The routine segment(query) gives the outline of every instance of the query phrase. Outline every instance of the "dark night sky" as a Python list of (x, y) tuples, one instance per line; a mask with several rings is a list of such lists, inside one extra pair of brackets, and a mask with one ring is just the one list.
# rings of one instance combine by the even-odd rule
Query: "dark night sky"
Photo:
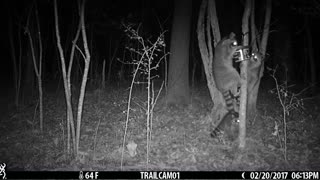
[[(153, 1), (145, 0), (88, 0), (86, 6), (86, 22), (89, 38), (92, 37), (93, 45), (96, 49), (95, 53), (100, 59), (108, 57), (108, 44), (110, 36), (114, 39), (121, 36), (121, 32), (119, 28), (119, 23), (122, 20), (135, 23), (142, 22), (146, 35), (156, 35), (160, 32), (158, 20), (163, 23), (164, 29), (170, 30), (173, 10), (173, 1), (169, 0), (157, 0)], [(293, 1), (274, 1), (273, 6), (271, 25), (271, 30), (268, 53), (272, 54), (273, 39), (277, 37), (275, 32), (281, 31), (292, 34), (292, 44), (295, 52), (294, 57), (302, 59), (303, 54), (302, 51), (303, 41), (305, 36), (303, 31), (304, 25), (304, 16), (298, 12), (297, 8), (301, 7), (301, 4), (309, 4), (301, 0)], [(28, 9), (33, 1), (7, 0), (2, 2), (5, 9), (2, 11), (4, 20), (5, 27), (3, 29), (4, 40), (2, 42), (5, 51), (1, 59), (2, 63), (1, 67), (2, 89), (7, 88), (8, 82), (12, 83), (12, 66), (10, 54), (7, 24), (11, 17), (14, 29), (15, 39), (17, 39), (18, 25), (25, 25)], [(53, 26), (54, 21), (53, 16), (53, 1), (49, 0), (41, 0), (37, 1), (39, 12), (43, 42), (46, 47), (44, 62), (49, 63), (54, 61), (56, 45)], [(232, 31), (236, 32), (240, 38), (242, 10), (242, 1), (230, 0), (225, 1), (217, 0), (217, 7), (219, 22), (222, 36)], [(71, 0), (64, 1), (60, 0), (58, 4), (60, 23), (60, 29), (63, 42), (67, 41), (68, 31), (73, 28), (74, 33), (78, 22), (77, 17), (77, 1)], [(315, 58), (319, 57), (317, 42), (319, 38), (317, 25), (318, 27), (319, 17), (311, 17), (311, 29), (314, 42)], [(197, 18), (199, 1), (194, 1), (193, 24)], [(263, 20), (263, 5), (261, 5), (256, 15), (257, 22)], [(170, 37), (170, 31), (166, 37), (168, 41)], [(23, 41), (27, 37), (23, 34)], [(27, 46), (26, 42), (24, 42), (23, 46)], [(262, 24), (257, 23), (259, 28)], [(196, 26), (192, 25), (193, 29)]]
[[(91, 35), (92, 35), (95, 46), (98, 50), (100, 55), (105, 58), (108, 54), (106, 53), (108, 44), (109, 37), (111, 36), (115, 39), (121, 36), (121, 29), (119, 29), (119, 24), (122, 20), (137, 23), (142, 21), (145, 26), (150, 31), (155, 31), (159, 26), (156, 17), (161, 21), (166, 21), (165, 25), (167, 30), (171, 19), (173, 5), (171, 1), (137, 1), (113, 0), (114, 1), (97, 0), (93, 1), (87, 1), (85, 16), (87, 29), (91, 29), (87, 33), (90, 39)], [(44, 45), (47, 50), (45, 54), (46, 58), (45, 61), (51, 61), (50, 57), (54, 53), (53, 49), (56, 48), (56, 43), (54, 31), (53, 1), (43, 0), (45, 1), (37, 1), (39, 11), (41, 30)], [(61, 37), (64, 44), (67, 39), (68, 31), (72, 31), (74, 34), (78, 21), (78, 16), (77, 1), (71, 1), (58, 1), (58, 5), (60, 29)], [(5, 1), (3, 6), (6, 10), (2, 11), (3, 15), (6, 26), (10, 20), (9, 16), (11, 16), (14, 28), (13, 33), (17, 35), (17, 26), (25, 26), (28, 11), (33, 1), (24, 1), (14, 0), (12, 1)], [(2, 73), (6, 77), (3, 80), (11, 82), (8, 78), (8, 72), (12, 78), (12, 67), (9, 45), (8, 32), (8, 28), (4, 28), (5, 41), (5, 56), (3, 56)], [(23, 40), (25, 41), (23, 45), (28, 46), (26, 35), (22, 35)]]

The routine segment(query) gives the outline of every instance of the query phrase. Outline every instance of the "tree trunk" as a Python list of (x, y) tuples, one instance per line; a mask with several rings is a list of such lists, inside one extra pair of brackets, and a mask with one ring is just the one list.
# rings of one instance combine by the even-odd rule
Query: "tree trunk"
[[(248, 73), (247, 71), (248, 63), (247, 61), (243, 61), (240, 66), (241, 72), (241, 89), (240, 102), (239, 119), (240, 123), (239, 124), (239, 146), (240, 148), (244, 148), (246, 143), (245, 139), (246, 135), (246, 120), (247, 90), (247, 81)], [(245, 32), (249, 32), (249, 19), (251, 11), (251, 1), (253, 0), (246, 0), (244, 13), (242, 19), (242, 33), (244, 34), (243, 41), (243, 45), (246, 46), (249, 44), (249, 34)]]
[[(17, 61), (16, 55), (16, 51), (14, 41), (14, 37), (12, 32), (13, 32), (12, 24), (12, 20), (8, 7), (8, 18), (9, 16), (8, 23), (8, 31), (10, 48), (11, 56), (13, 64), (13, 74), (14, 80), (13, 78), (14, 84), (15, 98), (14, 103), (15, 101), (15, 106), (18, 107), (19, 105), (19, 91), (20, 85), (18, 82), (19, 77), (20, 79), (20, 74), (18, 74)], [(21, 45), (21, 41), (19, 37), (19, 45)], [(20, 31), (17, 32), (20, 33)]]
[[(211, 111), (211, 118), (213, 122), (217, 122), (221, 121), (221, 119), (227, 112), (225, 106), (225, 102), (223, 96), (217, 88), (214, 80), (212, 67), (213, 53), (214, 49), (213, 48), (221, 38), (220, 39), (220, 34), (219, 25), (216, 13), (215, 0), (206, 1), (208, 0), (203, 0), (200, 8), (199, 13), (197, 28), (198, 44), (203, 64), (203, 68), (206, 76), (207, 81), (207, 85), (209, 90), (212, 101), (214, 105)], [(208, 11), (208, 13), (205, 12)], [(204, 16), (207, 15), (207, 17)], [(214, 42), (214, 44), (211, 43)]]
[(103, 62), (102, 71), (101, 86), (104, 91), (105, 88), (105, 67), (106, 61), (104, 58)]
[(38, 40), (39, 50), (39, 55), (38, 59), (39, 59), (38, 65), (37, 67), (34, 60), (34, 68), (37, 68), (36, 75), (37, 75), (38, 83), (39, 98), (39, 102), (40, 124), (40, 129), (42, 133), (43, 131), (43, 95), (42, 78), (42, 67), (43, 49), (42, 40), (40, 26), (38, 11), (38, 8), (36, 3), (35, 2), (36, 8), (35, 6), (35, 10), (37, 25)]
[[(255, 91), (256, 88), (255, 81), (257, 78), (259, 82), (260, 80), (260, 78), (256, 77), (260, 75), (256, 74), (251, 74), (257, 72), (250, 72), (250, 74), (248, 78), (248, 87), (247, 92), (248, 92), (247, 111), (247, 117), (250, 117), (247, 119), (251, 119), (251, 114), (255, 114), (256, 112), (256, 106), (257, 94), (258, 92)], [(250, 25), (251, 36), (252, 48), (252, 52), (258, 52), (258, 43), (259, 39), (257, 39), (256, 29), (255, 22), (255, 1), (251, 1), (251, 6)], [(260, 70), (261, 66), (261, 64), (259, 68)], [(258, 87), (257, 91), (259, 89), (259, 85)], [(257, 93), (255, 94), (254, 92), (255, 92)], [(250, 62), (249, 65), (250, 67)]]
[[(258, 80), (256, 83), (256, 84), (249, 94), (248, 99), (248, 110), (250, 118), (252, 118), (255, 114), (257, 110), (256, 107), (257, 100), (260, 83), (262, 76), (263, 78), (264, 68), (264, 61), (262, 61), (262, 62), (258, 76)], [(262, 38), (260, 43), (257, 43), (261, 45), (260, 48), (260, 52), (263, 58), (265, 57), (268, 40), (269, 31), (270, 21), (272, 9), (272, 2), (271, 0), (267, 0), (266, 5), (266, 12), (265, 17), (264, 28)], [(252, 27), (251, 27), (252, 30), (256, 28)], [(252, 23), (251, 26), (255, 24), (253, 23)]]
[[(71, 81), (70, 79), (71, 75), (72, 65), (74, 57), (74, 53), (76, 45), (80, 32), (81, 22), (79, 22), (79, 26), (78, 27), (77, 32), (73, 41), (75, 43), (73, 43), (70, 55), (70, 61), (68, 65), (68, 72), (66, 69), (66, 64), (63, 50), (61, 44), (60, 34), (59, 29), (58, 15), (57, 4), (56, 0), (54, 2), (55, 29), (55, 32), (57, 41), (57, 45), (60, 56), (63, 79), (64, 84), (65, 94), (67, 109), (67, 149), (69, 153), (71, 149), (70, 144), (70, 139), (72, 138), (73, 147), (73, 151), (76, 152), (76, 139), (74, 122), (73, 117), (73, 113), (71, 99), (72, 95), (71, 90)], [(70, 131), (71, 129), (71, 133), (70, 135)]]
[(84, 72), (81, 85), (79, 100), (78, 105), (77, 118), (77, 122), (76, 141), (76, 153), (78, 156), (80, 139), (81, 131), (81, 125), (82, 117), (83, 105), (85, 93), (86, 86), (88, 74), (90, 66), (90, 62), (91, 58), (88, 46), (87, 37), (85, 28), (84, 13), (85, 5), (85, 1), (83, 1), (82, 4), (80, 12), (80, 20), (83, 44), (84, 48), (85, 56), (83, 57), (85, 62)]
[(309, 18), (306, 14), (305, 21), (306, 19), (306, 31), (307, 37), (306, 35), (307, 43), (307, 55), (310, 67), (311, 83), (311, 91), (314, 96), (316, 92), (315, 84), (316, 86), (316, 68), (314, 56), (313, 44), (311, 32), (310, 31)]
[(190, 27), (192, 8), (192, 0), (175, 0), (174, 5), (175, 5), (175, 9), (174, 13), (172, 30), (171, 37), (171, 41), (169, 69), (168, 88), (168, 93), (166, 99), (168, 104), (189, 104), (189, 65), (189, 51), (190, 31)]
[(34, 76), (32, 57), (30, 50), (30, 47), (27, 47), (27, 50), (26, 55), (23, 56), (22, 69), (22, 85), (21, 89), (22, 89), (21, 93), (22, 97), (21, 102), (25, 105), (29, 103), (33, 96), (34, 86), (35, 79)]

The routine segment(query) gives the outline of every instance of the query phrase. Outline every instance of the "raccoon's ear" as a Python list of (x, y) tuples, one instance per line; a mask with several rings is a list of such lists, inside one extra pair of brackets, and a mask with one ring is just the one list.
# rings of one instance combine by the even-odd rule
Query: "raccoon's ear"
[(231, 32), (229, 35), (229, 39), (234, 39), (236, 35), (234, 34), (236, 33)]

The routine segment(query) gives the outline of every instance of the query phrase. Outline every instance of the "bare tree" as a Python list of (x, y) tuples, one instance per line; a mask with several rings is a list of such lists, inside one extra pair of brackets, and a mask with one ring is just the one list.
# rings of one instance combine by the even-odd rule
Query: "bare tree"
[[(240, 99), (239, 120), (239, 146), (240, 148), (244, 148), (246, 143), (245, 139), (246, 135), (246, 118), (247, 92), (247, 80), (248, 74), (247, 70), (248, 66), (248, 62), (246, 61), (242, 61), (240, 66), (241, 72), (240, 77), (241, 75), (241, 92)], [(244, 36), (243, 39), (243, 45), (246, 46), (249, 44), (249, 33), (248, 35), (249, 29), (249, 19), (251, 11), (251, 0), (246, 0), (245, 3), (245, 7), (242, 19), (242, 32)]]
[(20, 27), (18, 30), (18, 37), (19, 46), (18, 44), (19, 50), (19, 56), (17, 59), (16, 54), (16, 50), (14, 42), (13, 27), (13, 23), (12, 25), (13, 19), (12, 21), (12, 16), (10, 13), (9, 7), (7, 7), (8, 15), (9, 19), (8, 20), (8, 35), (10, 46), (10, 51), (13, 64), (13, 69), (14, 85), (15, 97), (14, 99), (15, 105), (18, 109), (19, 105), (19, 100), (21, 84), (21, 66), (22, 48), (21, 38)]
[[(260, 45), (258, 51), (258, 48), (254, 45), (253, 47), (253, 51), (258, 52), (261, 54), (263, 59), (264, 59), (266, 53), (267, 43), (268, 43), (269, 31), (270, 22), (272, 9), (272, 2), (271, 0), (267, 0), (266, 3), (266, 12), (264, 22), (264, 26), (261, 40), (257, 35), (256, 32), (256, 27), (254, 23), (254, 9), (251, 12), (251, 28), (252, 40), (253, 44), (256, 44)], [(257, 113), (256, 105), (258, 94), (260, 83), (261, 78), (263, 77), (264, 69), (264, 61), (262, 61), (259, 74), (258, 77), (259, 78), (256, 84), (252, 90), (250, 90), (250, 93), (248, 97), (248, 111), (249, 111), (251, 116), (252, 116)], [(253, 5), (252, 8), (254, 8), (254, 0), (253, 2), (252, 0)]]
[[(216, 87), (212, 71), (212, 64), (213, 54), (214, 48), (221, 38), (218, 20), (216, 10), (215, 0), (206, 1), (208, 0), (203, 0), (200, 8), (197, 27), (198, 43), (203, 64), (207, 80), (207, 84), (214, 106), (211, 112), (212, 116), (212, 120), (215, 122), (219, 121), (227, 112), (226, 108), (223, 108), (226, 106), (222, 95)], [(204, 16), (207, 15), (207, 17)], [(214, 44), (211, 43), (214, 42)]]
[(106, 60), (105, 59), (103, 60), (102, 73), (101, 83), (101, 87), (104, 91), (105, 87), (105, 68)]
[[(81, 53), (83, 56), (85, 63), (84, 72), (82, 81), (81, 86), (79, 100), (78, 104), (77, 119), (77, 124), (76, 143), (76, 153), (78, 153), (80, 137), (81, 121), (83, 107), (83, 103), (88, 74), (90, 63), (90, 54), (88, 46), (86, 33), (85, 26), (84, 16), (85, 4), (85, 0), (83, 0), (80, 11), (80, 20), (82, 37), (85, 54)], [(80, 51), (79, 47), (78, 50)]]
[[(247, 107), (252, 115), (256, 113), (256, 103), (259, 89), (260, 81), (264, 71), (264, 64), (263, 60), (257, 75), (257, 79), (254, 86), (249, 85), (253, 89), (248, 89), (248, 65), (246, 60), (241, 63), (241, 87), (240, 110), (240, 114), (239, 121), (240, 119), (239, 130), (239, 137), (240, 141), (239, 148), (245, 148), (246, 125), (247, 113)], [(249, 18), (251, 15), (251, 21), (250, 26), (252, 38), (251, 40), (253, 44), (253, 51), (257, 51), (257, 44), (260, 44), (260, 54), (262, 55), (262, 59), (265, 56), (268, 38), (269, 32), (269, 28), (271, 13), (271, 0), (266, 0), (266, 11), (264, 23), (264, 27), (261, 42), (256, 42), (260, 40), (257, 38), (255, 25), (254, 22), (255, 16), (254, 9), (255, 11), (254, 4), (255, 6), (254, 0), (246, 0), (245, 5), (245, 10), (243, 15), (242, 24), (242, 31), (244, 35), (243, 45), (249, 45), (249, 36), (248, 38), (249, 30)], [(250, 91), (249, 95), (246, 94)]]
[[(129, 94), (127, 107), (126, 114), (127, 113), (124, 133), (122, 146), (121, 163), (121, 170), (123, 167), (123, 159), (129, 120), (130, 115), (131, 103), (133, 99), (132, 95), (134, 84), (146, 84), (147, 88), (147, 98), (144, 106), (147, 122), (146, 124), (147, 128), (146, 132), (147, 132), (147, 169), (148, 169), (150, 146), (152, 132), (152, 128), (153, 114), (155, 105), (163, 87), (163, 82), (161, 87), (156, 97), (153, 84), (154, 79), (158, 78), (159, 76), (157, 73), (159, 67), (162, 60), (164, 60), (166, 55), (165, 50), (163, 55), (160, 54), (162, 50), (165, 46), (164, 39), (164, 32), (160, 34), (156, 41), (152, 43), (150, 39), (146, 39), (139, 34), (139, 31), (134, 29), (130, 26), (124, 24), (125, 31), (127, 36), (138, 43), (131, 43), (136, 45), (132, 46), (128, 46), (127, 49), (131, 52), (135, 54), (139, 54), (140, 59), (133, 59), (127, 62), (125, 61), (119, 61), (125, 64), (134, 65), (135, 68), (132, 74), (131, 84), (129, 88)], [(142, 74), (147, 79), (138, 79), (138, 73)], [(126, 147), (131, 146), (130, 144)], [(154, 57), (160, 57), (158, 58)]]
[[(216, 10), (215, 1), (213, 0), (209, 1), (203, 0), (200, 9), (197, 28), (199, 47), (207, 79), (207, 83), (214, 106), (211, 112), (213, 121), (217, 122), (227, 113), (226, 106), (225, 102), (220, 92), (216, 87), (212, 71), (213, 48), (221, 38), (220, 33), (218, 20)], [(244, 36), (245, 34), (243, 45), (249, 45), (249, 18), (251, 14), (251, 21), (250, 25), (252, 40), (255, 45), (253, 46), (254, 50), (260, 47), (262, 52), (261, 53), (265, 54), (266, 46), (268, 37), (271, 7), (271, 2), (272, 1), (268, 0), (267, 7), (268, 7), (266, 15), (265, 25), (262, 40), (257, 40), (256, 35), (256, 27), (254, 23), (254, 8), (252, 11), (251, 9), (254, 5), (254, 1), (248, 0), (245, 3), (245, 10), (243, 16), (242, 25), (242, 29)], [(250, 92), (249, 97), (247, 94), (247, 62), (244, 61), (241, 65), (241, 74), (242, 78), (241, 83), (241, 91), (240, 124), (240, 147), (245, 147), (245, 125), (246, 113), (247, 101), (250, 108), (252, 104), (255, 108), (260, 81), (263, 74), (263, 64), (258, 76), (258, 85), (253, 88), (254, 92)], [(249, 102), (246, 100), (249, 99)]]
[[(43, 129), (43, 99), (42, 80), (42, 43), (40, 27), (38, 12), (37, 7), (35, 2), (35, 12), (36, 20), (38, 44), (39, 51), (39, 55), (37, 56), (35, 54), (35, 48), (31, 32), (30, 31), (29, 24), (30, 16), (29, 17), (28, 15), (27, 23), (25, 28), (25, 32), (27, 33), (30, 45), (32, 57), (34, 68), (35, 73), (37, 77), (38, 82), (39, 100), (39, 104), (40, 104), (39, 108), (40, 118), (39, 116), (40, 124), (40, 130), (42, 133)], [(38, 57), (38, 61), (37, 58), (35, 57)]]
[[(55, 27), (55, 29), (57, 41), (57, 46), (60, 54), (61, 66), (63, 78), (67, 108), (67, 149), (70, 154), (71, 149), (70, 146), (70, 141), (72, 137), (73, 145), (73, 151), (77, 150), (76, 149), (75, 133), (73, 115), (71, 99), (72, 94), (71, 93), (71, 81), (70, 76), (71, 78), (71, 72), (74, 56), (74, 52), (76, 45), (76, 43), (79, 37), (80, 32), (80, 28), (81, 22), (79, 22), (79, 24), (73, 43), (70, 55), (70, 58), (68, 66), (68, 73), (66, 70), (66, 65), (63, 48), (62, 48), (61, 44), (59, 28), (58, 14), (57, 9), (57, 5), (56, 0), (54, 2)], [(71, 133), (70, 135), (70, 131), (71, 129)]]
[(108, 71), (107, 80), (109, 84), (111, 82), (111, 78), (112, 68), (113, 62), (117, 54), (120, 44), (121, 40), (116, 41), (115, 43), (116, 45), (114, 50), (112, 54), (111, 50), (112, 52), (112, 37), (110, 37), (109, 42), (109, 56)]
[[(63, 50), (61, 44), (58, 23), (57, 5), (56, 0), (54, 2), (55, 24), (57, 43), (60, 55), (64, 83), (66, 100), (67, 106), (67, 118), (68, 140), (68, 150), (70, 153), (70, 129), (71, 129), (73, 144), (73, 149), (74, 153), (77, 157), (79, 148), (80, 136), (81, 120), (83, 107), (83, 103), (88, 74), (90, 62), (90, 56), (85, 28), (84, 18), (85, 0), (82, 3), (79, 9), (80, 10), (79, 14), (80, 18), (79, 20), (79, 24), (73, 43), (70, 55), (70, 60), (68, 69), (68, 73), (67, 75), (65, 60)], [(72, 108), (71, 99), (71, 83), (70, 79), (73, 59), (74, 55), (75, 47), (79, 51), (84, 59), (85, 63), (84, 72), (82, 80), (79, 98), (78, 104), (77, 115), (77, 123), (76, 130), (74, 125)], [(84, 49), (84, 54), (82, 51), (76, 44), (80, 34), (80, 30), (81, 31)]]

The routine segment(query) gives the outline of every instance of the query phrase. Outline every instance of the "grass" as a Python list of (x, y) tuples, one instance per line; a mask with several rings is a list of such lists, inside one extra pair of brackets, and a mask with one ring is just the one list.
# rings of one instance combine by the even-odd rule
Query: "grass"
[[(320, 133), (319, 97), (305, 104), (307, 110), (303, 112), (294, 112), (287, 119), (287, 164), (284, 160), (278, 138), (274, 135), (276, 124), (281, 128), (281, 107), (275, 96), (263, 90), (259, 93), (258, 104), (259, 114), (255, 119), (248, 122), (247, 147), (242, 151), (238, 150), (235, 142), (222, 143), (210, 137), (210, 130), (211, 122), (209, 117), (212, 104), (209, 97), (209, 93), (205, 85), (198, 85), (192, 92), (192, 103), (186, 107), (180, 107), (156, 108), (153, 120), (149, 159), (149, 170), (181, 170), (202, 171), (247, 170), (320, 170)], [(11, 111), (8, 116), (2, 118), (0, 146), (1, 162), (7, 163), (7, 170), (94, 170), (115, 171), (120, 170), (121, 151), (126, 114), (128, 91), (127, 86), (121, 87), (110, 87), (105, 90), (88, 90), (85, 97), (83, 119), (81, 130), (80, 150), (81, 158), (77, 161), (70, 159), (66, 153), (65, 104), (63, 93), (45, 93), (44, 106), (44, 133), (42, 134), (37, 130), (38, 124), (37, 119), (33, 121), (35, 104), (18, 111)], [(147, 151), (146, 132), (146, 115), (143, 109), (146, 94), (142, 88), (137, 88), (133, 93), (132, 113), (129, 122), (126, 142), (136, 145), (135, 153), (130, 153), (126, 150), (123, 170), (146, 170), (146, 155)]]

